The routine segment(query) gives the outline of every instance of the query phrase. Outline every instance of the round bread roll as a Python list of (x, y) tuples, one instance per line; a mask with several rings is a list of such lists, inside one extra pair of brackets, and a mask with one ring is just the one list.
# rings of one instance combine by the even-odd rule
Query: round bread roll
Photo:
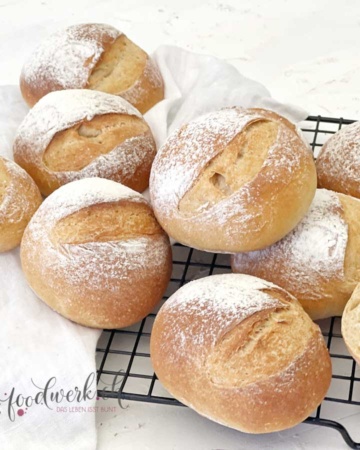
[(244, 109), (233, 107), (207, 114), (183, 126), (171, 135), (155, 157), (150, 176), (150, 192), (154, 211), (161, 225), (172, 238), (186, 245), (206, 251), (226, 253), (255, 250), (271, 245), (292, 230), (305, 214), (313, 198), (316, 188), (316, 173), (312, 154), (292, 123), (273, 112), (259, 109)]
[(344, 310), (341, 325), (342, 336), (349, 351), (358, 364), (360, 364), (360, 283), (354, 291)]
[(137, 46), (122, 33), (113, 27), (105, 24), (78, 24), (58, 31), (42, 42), (23, 67), (20, 79), (20, 86), (23, 97), (30, 107), (49, 92), (60, 90), (88, 88), (121, 96), (135, 106), (140, 112), (144, 113), (164, 98), (164, 84), (160, 73), (156, 65), (142, 49)]
[(24, 231), (29, 221), (42, 202), (42, 198), (38, 188), (32, 179), (23, 169), (13, 162), (0, 156), (0, 252), (8, 251), (16, 247), (20, 244)]
[(319, 328), (309, 317), (294, 297), (275, 285), (251, 276), (234, 274), (212, 276), (191, 282), (178, 290), (162, 307), (155, 320), (152, 331), (150, 348), (153, 365), (159, 380), (173, 396), (205, 417), (227, 426), (250, 433), (264, 433), (282, 430), (293, 426), (304, 420), (323, 400), (331, 380), (331, 361)]
[(313, 202), (307, 215), (293, 231), (280, 241), (265, 249), (253, 252), (237, 254), (232, 257), (232, 271), (256, 276), (272, 282), (284, 288), (298, 299), (313, 320), (341, 315), (347, 302), (360, 279), (360, 200), (348, 196), (323, 189), (318, 189)]
[(360, 198), (360, 122), (356, 122), (343, 128), (332, 136), (323, 146), (317, 159), (316, 164), (318, 179), (318, 186), (356, 197)]
[(98, 178), (91, 178), (77, 181), (62, 187), (45, 200), (26, 228), (21, 245), (21, 260), (24, 273), (30, 286), (39, 297), (52, 308), (63, 316), (83, 325), (98, 328), (116, 328), (129, 326), (145, 317), (161, 299), (170, 278), (171, 268), (171, 249), (168, 238), (157, 222), (150, 207), (142, 195), (112, 181)]
[(47, 196), (62, 185), (81, 178), (98, 177), (114, 180), (140, 192), (146, 189), (148, 185), (151, 166), (156, 153), (156, 146), (150, 129), (139, 112), (122, 98), (105, 93), (87, 90), (69, 90), (50, 93), (35, 105), (25, 118), (18, 130), (13, 149), (15, 161), (32, 176), (43, 194)]

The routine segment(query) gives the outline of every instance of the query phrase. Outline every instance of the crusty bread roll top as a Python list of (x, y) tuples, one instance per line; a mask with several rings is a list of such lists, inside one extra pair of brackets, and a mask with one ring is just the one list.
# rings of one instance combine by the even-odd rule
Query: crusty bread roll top
[(26, 228), (21, 245), (21, 260), (24, 273), (30, 285), (37, 295), (52, 308), (64, 316), (83, 325), (99, 328), (115, 328), (128, 326), (145, 317), (161, 299), (170, 278), (171, 270), (171, 249), (168, 238), (157, 222), (150, 207), (142, 195), (110, 180), (92, 178), (77, 181), (63, 186), (46, 199)]
[(319, 328), (314, 324), (294, 297), (272, 284), (247, 275), (227, 274), (212, 276), (191, 282), (178, 290), (165, 302), (155, 320), (151, 337), (151, 357), (156, 374), (163, 385), (172, 395), (201, 414), (224, 425), (250, 433), (264, 433), (286, 429), (304, 420), (321, 402), (329, 386), (331, 378), (331, 361)]
[(238, 251), (247, 251), (262, 248), (277, 241), (294, 228), (307, 211), (316, 190), (316, 177), (315, 166), (310, 149), (290, 122), (273, 112), (259, 109), (244, 109), (233, 107), (210, 113), (183, 126), (172, 134), (156, 155), (151, 171), (150, 182), (150, 193), (155, 213), (160, 223), (170, 236), (183, 244), (208, 251), (232, 253)]
[(87, 90), (54, 91), (41, 99), (28, 114), (18, 129), (13, 148), (15, 161), (31, 175), (44, 195), (48, 195), (63, 184), (82, 178), (97, 177), (112, 179), (140, 192), (147, 188), (152, 161), (156, 153), (156, 146), (150, 129), (140, 113), (124, 99), (105, 93)]
[(0, 156), (0, 252), (8, 251), (19, 245), (24, 231), (30, 219), (42, 202), (42, 197), (36, 185), (29, 175), (20, 167), (13, 162)]
[(324, 189), (318, 189), (313, 202), (306, 216), (294, 230), (279, 242), (265, 249), (254, 252), (236, 254), (232, 259), (232, 267), (235, 272), (244, 273), (260, 277), (279, 285), (295, 296), (314, 320), (334, 316), (341, 315), (347, 302), (360, 279), (360, 200)]
[(341, 330), (343, 338), (348, 349), (351, 354), (358, 364), (360, 364), (360, 284), (358, 284), (346, 306), (344, 312), (342, 319), (341, 326)]
[(77, 24), (56, 32), (43, 41), (30, 57), (23, 67), (20, 79), (20, 86), (22, 94), (27, 103), (32, 106), (41, 98), (50, 92), (59, 90), (87, 88), (120, 95), (144, 113), (164, 97), (164, 89), (162, 77), (157, 67), (145, 52), (137, 46), (122, 33), (112, 26), (94, 23), (92, 24)]
[(319, 187), (326, 188), (358, 198), (360, 198), (360, 161), (359, 157), (360, 149), (360, 122), (356, 122), (352, 124), (344, 127), (332, 136), (328, 140), (322, 147), (316, 162)]

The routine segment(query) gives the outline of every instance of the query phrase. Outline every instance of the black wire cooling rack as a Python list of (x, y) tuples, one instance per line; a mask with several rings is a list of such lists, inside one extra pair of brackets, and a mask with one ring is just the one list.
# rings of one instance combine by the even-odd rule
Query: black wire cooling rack
[[(164, 389), (154, 373), (151, 364), (149, 350), (150, 334), (155, 316), (162, 303), (183, 284), (195, 279), (214, 274), (231, 272), (229, 256), (202, 252), (176, 244), (173, 248), (173, 272), (166, 294), (157, 309), (140, 323), (126, 329), (112, 330), (104, 330), (98, 344), (97, 353), (97, 367), (98, 393), (99, 397), (183, 406)], [(354, 449), (360, 449), (360, 442), (355, 442), (352, 438), (355, 433), (360, 441), (359, 427), (350, 431), (341, 423), (342, 419), (360, 412), (360, 369), (347, 351), (341, 335), (341, 322), (339, 316), (319, 322), (332, 359), (333, 373), (331, 386), (324, 401), (304, 423), (333, 428), (340, 432), (347, 444)], [(323, 143), (340, 128), (354, 122), (350, 120), (317, 116), (309, 116), (301, 125), (304, 135), (310, 143), (316, 157)]]

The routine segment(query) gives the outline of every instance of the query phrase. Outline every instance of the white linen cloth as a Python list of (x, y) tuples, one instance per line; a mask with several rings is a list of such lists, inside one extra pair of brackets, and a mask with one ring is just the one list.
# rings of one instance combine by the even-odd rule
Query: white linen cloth
[[(86, 409), (95, 405), (96, 398), (88, 398), (78, 403), (48, 401), (49, 408), (43, 404), (34, 404), (28, 407), (15, 404), (10, 411), (13, 421), (9, 419), (8, 399), (13, 391), (13, 402), (18, 395), (35, 397), (52, 377), (56, 377), (56, 384), (49, 389), (49, 394), (63, 389), (65, 393), (76, 388), (83, 389), (87, 377), (95, 371), (95, 347), (101, 332), (77, 325), (63, 318), (40, 301), (27, 285), (21, 270), (18, 249), (0, 256), (0, 448), (8, 450), (62, 450), (94, 450), (96, 446), (95, 414)], [(153, 55), (164, 78), (166, 90), (165, 99), (144, 115), (152, 129), (158, 146), (162, 144), (172, 130), (201, 114), (227, 106), (264, 107), (275, 110), (295, 122), (303, 120), (307, 114), (303, 110), (276, 102), (264, 86), (241, 75), (234, 67), (214, 57), (195, 54), (172, 46), (161, 46)], [(17, 127), (27, 112), (18, 86), (0, 86), (0, 154), (12, 159), (12, 143)], [(85, 412), (69, 412), (73, 406), (85, 408)], [(95, 386), (94, 382), (90, 387), (93, 397)]]

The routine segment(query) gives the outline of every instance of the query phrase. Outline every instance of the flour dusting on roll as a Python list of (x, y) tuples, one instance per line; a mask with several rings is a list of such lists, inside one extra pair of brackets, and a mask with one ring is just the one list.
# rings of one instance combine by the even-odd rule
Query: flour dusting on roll
[(94, 24), (77, 24), (56, 32), (43, 41), (30, 57), (23, 67), (20, 79), (20, 86), (22, 94), (27, 103), (32, 106), (41, 98), (50, 92), (58, 90), (88, 88), (124, 97), (143, 113), (164, 98), (164, 85), (160, 72), (156, 65), (143, 50), (136, 45), (121, 32), (110, 25), (92, 23)]
[(151, 338), (151, 357), (155, 371), (160, 381), (173, 396), (202, 415), (227, 426), (250, 433), (264, 433), (286, 429), (299, 423), (307, 417), (323, 400), (331, 380), (331, 361), (319, 328), (314, 324), (294, 297), (273, 284), (247, 275), (227, 274), (212, 276), (191, 282), (181, 288), (167, 300), (158, 313), (154, 323)]
[(21, 257), (24, 273), (31, 287), (42, 300), (59, 313), (76, 322), (88, 326), (100, 328), (109, 328), (129, 326), (146, 316), (161, 299), (170, 277), (171, 269), (171, 250), (168, 238), (158, 224), (149, 205), (141, 195), (117, 183), (104, 179), (92, 178), (77, 181), (62, 187), (50, 196), (43, 204), (26, 229), (21, 246)]
[(23, 233), (30, 219), (42, 202), (42, 197), (35, 183), (27, 173), (23, 169), (13, 162), (0, 156), (0, 252), (8, 251), (18, 246), (22, 238)]
[(232, 267), (235, 272), (244, 273), (260, 277), (275, 283), (294, 295), (313, 319), (320, 319), (342, 314), (345, 306), (360, 278), (360, 201), (354, 198), (323, 189), (318, 189), (313, 202), (306, 216), (295, 229), (279, 242), (263, 250), (246, 253), (238, 253), (232, 257)]
[(39, 101), (26, 117), (18, 129), (13, 148), (15, 161), (34, 178), (44, 195), (48, 195), (60, 186), (74, 180), (90, 177), (98, 177), (112, 179), (140, 192), (147, 189), (151, 165), (156, 152), (156, 145), (150, 129), (140, 113), (124, 99), (105, 93), (87, 90), (70, 90), (51, 93)]
[[(121, 33), (113, 27), (103, 24), (89, 24), (86, 28), (82, 25), (75, 25), (63, 30), (59, 30), (45, 39), (26, 62), (22, 68), (21, 83), (22, 91), (28, 90), (29, 94), (24, 97), (31, 105), (37, 101), (35, 94), (36, 89), (41, 97), (51, 91), (63, 89), (73, 89), (85, 87), (91, 71), (99, 60), (105, 48), (105, 43), (112, 43)], [(50, 85), (54, 88), (49, 90)]]
[(360, 363), (360, 284), (358, 284), (346, 306), (343, 315), (341, 323), (341, 330), (344, 341), (350, 353), (359, 365)]
[(298, 133), (295, 126), (280, 116), (272, 112), (258, 109), (243, 109), (234, 107), (210, 113), (185, 125), (173, 133), (156, 155), (151, 171), (150, 182), (150, 193), (155, 213), (160, 223), (170, 236), (182, 243), (202, 250), (227, 253), (260, 249), (275, 242), (293, 229), (305, 214), (315, 193), (316, 185), (315, 167), (311, 151)]
[(332, 136), (323, 146), (317, 159), (316, 164), (319, 187), (330, 189), (345, 194), (360, 198), (360, 122), (356, 122), (343, 128)]

